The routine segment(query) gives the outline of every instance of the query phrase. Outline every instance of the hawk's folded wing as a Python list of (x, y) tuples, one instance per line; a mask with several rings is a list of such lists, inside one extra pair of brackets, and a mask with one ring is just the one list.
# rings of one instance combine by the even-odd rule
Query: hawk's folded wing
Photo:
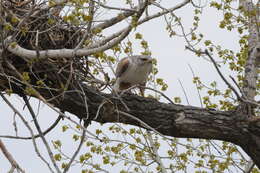
[(117, 78), (122, 76), (123, 73), (126, 72), (126, 71), (129, 66), (130, 62), (128, 58), (129, 57), (124, 57), (126, 58), (121, 59), (118, 64), (116, 70), (116, 76)]

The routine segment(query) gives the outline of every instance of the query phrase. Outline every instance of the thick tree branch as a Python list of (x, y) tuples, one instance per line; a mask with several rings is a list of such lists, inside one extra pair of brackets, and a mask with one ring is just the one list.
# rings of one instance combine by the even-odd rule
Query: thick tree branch
[[(99, 111), (99, 115), (95, 121), (102, 123), (117, 122), (133, 125), (146, 128), (140, 121), (145, 123), (152, 128), (164, 135), (183, 138), (197, 138), (221, 140), (230, 142), (242, 146), (252, 158), (258, 167), (260, 166), (260, 150), (259, 135), (260, 129), (259, 120), (252, 121), (242, 120), (237, 116), (241, 112), (231, 111), (220, 111), (205, 109), (189, 106), (171, 104), (161, 103), (154, 99), (140, 97), (135, 95), (122, 95), (123, 105), (119, 98), (115, 98), (113, 95), (101, 93), (87, 86), (83, 86), (88, 105), (89, 120), (93, 119), (96, 115), (97, 111)], [(84, 102), (77, 92), (67, 92), (59, 103), (53, 100), (52, 104), (62, 110), (67, 111), (75, 115), (80, 119), (84, 119), (87, 114)], [(134, 119), (119, 113), (120, 111), (130, 114), (139, 120)], [(46, 97), (52, 97), (47, 93), (41, 93)], [(103, 102), (104, 100), (108, 100), (101, 108), (99, 107)], [(128, 112), (123, 104), (127, 105), (129, 110)]]
[[(96, 52), (99, 52), (104, 51), (112, 47), (120, 42), (128, 35), (131, 30), (131, 27), (128, 27), (120, 36), (102, 46), (96, 48), (90, 49), (83, 48), (81, 49), (76, 50), (74, 49), (64, 49), (50, 50), (36, 51), (23, 48), (16, 43), (15, 42), (11, 43), (13, 45), (8, 45), (7, 49), (12, 53), (16, 55), (24, 58), (29, 60), (32, 59), (36, 58), (36, 57), (40, 59), (55, 58), (59, 59), (66, 58), (72, 58), (78, 56), (78, 57), (91, 55), (92, 54)], [(7, 41), (9, 41), (10, 43), (10, 41), (7, 37)]]

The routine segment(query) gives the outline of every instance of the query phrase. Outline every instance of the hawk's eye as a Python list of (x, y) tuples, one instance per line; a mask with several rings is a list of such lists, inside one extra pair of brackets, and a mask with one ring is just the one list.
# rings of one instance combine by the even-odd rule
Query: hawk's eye
[(146, 58), (141, 58), (142, 62), (143, 61), (149, 60)]

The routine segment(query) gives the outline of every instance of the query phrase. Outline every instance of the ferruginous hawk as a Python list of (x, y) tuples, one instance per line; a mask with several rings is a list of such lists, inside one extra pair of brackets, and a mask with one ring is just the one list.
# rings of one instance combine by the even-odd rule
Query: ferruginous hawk
[[(136, 56), (132, 56), (126, 57), (120, 60), (117, 66), (116, 71), (116, 81), (114, 85), (114, 89), (116, 92), (120, 92), (129, 88), (135, 85), (144, 86), (146, 85), (146, 80), (147, 82), (148, 76), (152, 70), (152, 60), (151, 56), (143, 55), (134, 55)], [(144, 88), (140, 87), (139, 87), (141, 95), (144, 96)]]

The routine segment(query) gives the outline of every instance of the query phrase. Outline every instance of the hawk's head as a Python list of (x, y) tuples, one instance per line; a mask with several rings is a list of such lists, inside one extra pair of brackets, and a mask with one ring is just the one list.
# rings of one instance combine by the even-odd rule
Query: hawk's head
[(152, 60), (151, 56), (145, 55), (140, 55), (138, 56), (132, 56), (131, 58), (133, 62), (134, 63), (138, 65), (142, 66), (146, 64), (151, 64), (153, 59)]

